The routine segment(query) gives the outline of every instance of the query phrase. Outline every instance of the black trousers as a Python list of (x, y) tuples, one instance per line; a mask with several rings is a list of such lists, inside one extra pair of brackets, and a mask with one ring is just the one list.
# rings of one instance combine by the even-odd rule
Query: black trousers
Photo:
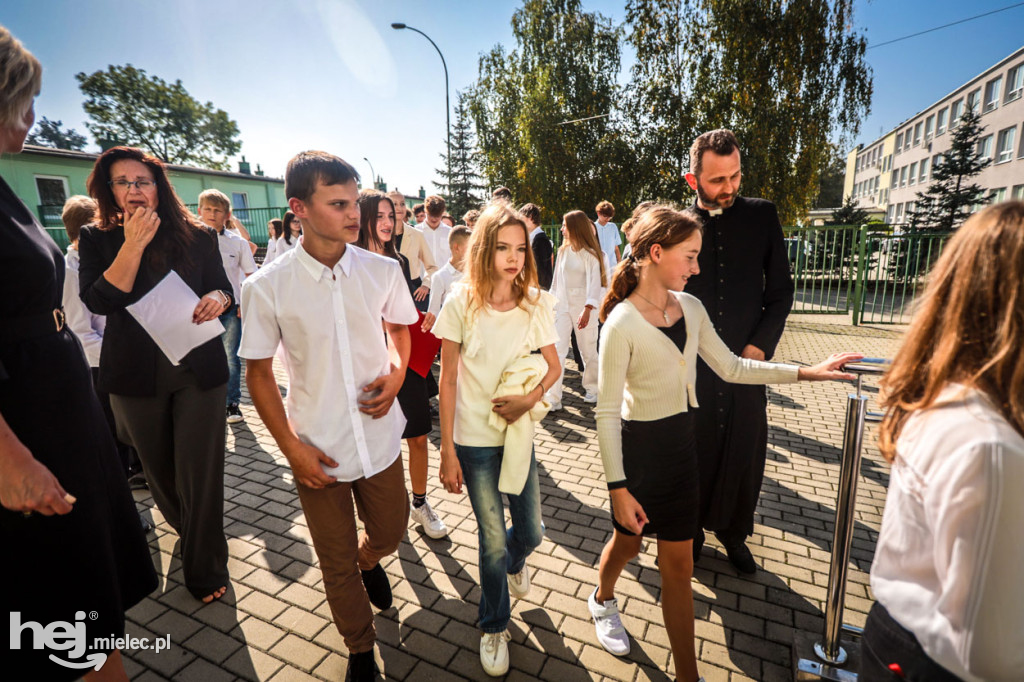
[(901, 626), (880, 603), (876, 602), (871, 609), (865, 624), (861, 646), (861, 665), (858, 676), (859, 682), (962, 682), (959, 678), (929, 658), (913, 634)]
[(174, 366), (161, 354), (156, 364), (156, 395), (145, 397), (111, 395), (111, 404), (117, 423), (119, 438), (135, 447), (140, 457), (154, 501), (167, 522), (180, 535), (183, 572), (186, 586), (195, 597), (201, 598), (228, 584), (228, 548), (223, 528), (224, 474), (226, 429), (224, 403), (226, 396), (226, 383), (207, 390), (200, 389), (194, 372), (184, 365)]

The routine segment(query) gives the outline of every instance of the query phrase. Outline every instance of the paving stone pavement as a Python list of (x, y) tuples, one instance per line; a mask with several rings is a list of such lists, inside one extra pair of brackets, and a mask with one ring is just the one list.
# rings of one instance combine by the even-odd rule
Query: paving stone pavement
[[(128, 634), (137, 637), (172, 636), (169, 652), (125, 651), (127, 672), (135, 680), (344, 680), (347, 652), (332, 622), (317, 561), (287, 463), (246, 397), (243, 423), (229, 426), (225, 479), (225, 530), (229, 540), (231, 587), (223, 600), (203, 607), (183, 587), (178, 540), (145, 492), (136, 492), (136, 499), (157, 526), (150, 543), (162, 586), (128, 613)], [(770, 387), (768, 461), (751, 549), (761, 569), (752, 579), (742, 578), (726, 561), (721, 545), (710, 536), (693, 580), (699, 669), (709, 682), (792, 680), (789, 651), (795, 631), (821, 632), (829, 561), (847, 383), (797, 384)], [(566, 382), (566, 409), (544, 420), (535, 437), (547, 538), (528, 561), (534, 586), (527, 598), (513, 603), (510, 680), (672, 680), (675, 674), (661, 612), (655, 541), (647, 541), (641, 556), (627, 567), (616, 589), (624, 622), (635, 643), (627, 659), (611, 657), (597, 644), (585, 601), (596, 583), (598, 555), (612, 531), (591, 406), (583, 404), (579, 376), (570, 359)], [(394, 607), (376, 615), (380, 659), (390, 680), (487, 680), (479, 665), (476, 615), (479, 598), (476, 529), (467, 497), (446, 494), (436, 480), (438, 430), (431, 433), (429, 498), (452, 532), (446, 540), (433, 541), (412, 525), (398, 552), (383, 562), (394, 589)], [(884, 503), (889, 471), (875, 446), (875, 428), (869, 427), (862, 467), (846, 604), (846, 622), (862, 627), (872, 600), (867, 579)], [(775, 359), (810, 364), (834, 351), (855, 350), (874, 356), (892, 356), (903, 329), (890, 326), (852, 327), (843, 316), (792, 315)], [(875, 381), (866, 381), (866, 391), (876, 394)]]

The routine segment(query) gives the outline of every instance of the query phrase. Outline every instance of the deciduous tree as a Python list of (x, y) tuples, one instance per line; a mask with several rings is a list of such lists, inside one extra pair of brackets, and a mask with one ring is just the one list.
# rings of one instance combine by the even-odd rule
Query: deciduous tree
[(80, 73), (75, 76), (86, 99), (83, 106), (91, 121), (85, 125), (96, 140), (109, 140), (145, 149), (165, 162), (177, 164), (191, 164), (214, 169), (227, 169), (229, 157), (237, 153), (241, 147), (238, 125), (222, 110), (216, 109), (211, 102), (201, 103), (190, 95), (179, 80), (170, 84), (156, 76), (150, 76), (143, 70), (128, 64), (123, 66), (112, 65), (105, 71), (97, 71), (91, 74)]

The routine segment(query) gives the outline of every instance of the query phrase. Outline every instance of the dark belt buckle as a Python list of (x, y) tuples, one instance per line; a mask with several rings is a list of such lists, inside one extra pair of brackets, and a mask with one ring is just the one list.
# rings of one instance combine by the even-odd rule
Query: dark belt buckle
[(53, 316), (55, 324), (55, 328), (57, 332), (61, 332), (64, 329), (66, 322), (65, 314), (62, 308), (58, 308), (53, 310)]

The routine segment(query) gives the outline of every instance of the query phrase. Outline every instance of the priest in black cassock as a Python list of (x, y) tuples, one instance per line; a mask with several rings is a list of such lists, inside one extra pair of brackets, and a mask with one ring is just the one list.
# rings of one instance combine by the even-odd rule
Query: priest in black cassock
[[(701, 300), (721, 338), (737, 356), (758, 360), (770, 360), (782, 335), (793, 300), (794, 288), (777, 210), (772, 202), (738, 196), (741, 168), (739, 144), (732, 131), (721, 129), (701, 134), (691, 146), (691, 171), (685, 177), (698, 196), (692, 209), (703, 226), (703, 245), (699, 258), (700, 273), (690, 278), (686, 291)], [(761, 385), (739, 385), (723, 382), (703, 361), (699, 360), (696, 389), (699, 406), (694, 413), (699, 462), (701, 527), (716, 533), (733, 565), (744, 574), (756, 573), (756, 564), (744, 540), (753, 533), (753, 519), (763, 477), (767, 444), (766, 388)], [(693, 542), (694, 561), (698, 560), (704, 540), (703, 530)]]

